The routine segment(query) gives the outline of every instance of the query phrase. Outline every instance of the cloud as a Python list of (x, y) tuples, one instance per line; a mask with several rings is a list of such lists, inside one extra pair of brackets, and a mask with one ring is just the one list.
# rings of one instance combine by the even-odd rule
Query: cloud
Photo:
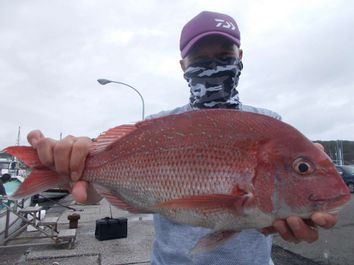
[(150, 114), (182, 105), (188, 101), (189, 89), (183, 77), (179, 64), (179, 36), (182, 26), (191, 18), (202, 10), (212, 10), (228, 13), (235, 17), (241, 30), (245, 67), (241, 77), (239, 89), (244, 103), (273, 109), (281, 114), (284, 120), (297, 127), (312, 139), (352, 139), (354, 109), (350, 101), (354, 96), (352, 72), (354, 55), (350, 45), (354, 40), (354, 34), (350, 27), (354, 22), (351, 13), (353, 4), (348, 1), (235, 1), (123, 1), (104, 0), (100, 1), (48, 1), (39, 0), (27, 2), (15, 0), (3, 2), (0, 11), (0, 75), (0, 88), (2, 99), (0, 106), (2, 129), (0, 133), (0, 148), (15, 143), (18, 126), (22, 128), (22, 144), (26, 144), (24, 135), (32, 129), (41, 128), (49, 137), (58, 138), (61, 133), (94, 137), (102, 131), (115, 125), (137, 121), (141, 116), (141, 101), (132, 89), (115, 84), (99, 85), (95, 79), (104, 78), (125, 82), (137, 88), (143, 94), (146, 105), (146, 113)]

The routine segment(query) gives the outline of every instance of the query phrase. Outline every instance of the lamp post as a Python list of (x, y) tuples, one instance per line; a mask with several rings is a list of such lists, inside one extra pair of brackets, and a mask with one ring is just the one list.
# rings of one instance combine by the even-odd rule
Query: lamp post
[(140, 97), (141, 98), (142, 106), (142, 120), (144, 120), (145, 112), (145, 105), (143, 97), (139, 91), (135, 88), (128, 84), (122, 82), (116, 81), (105, 79), (97, 79), (98, 83), (102, 85), (105, 85), (109, 83), (115, 83), (127, 86), (134, 90)]

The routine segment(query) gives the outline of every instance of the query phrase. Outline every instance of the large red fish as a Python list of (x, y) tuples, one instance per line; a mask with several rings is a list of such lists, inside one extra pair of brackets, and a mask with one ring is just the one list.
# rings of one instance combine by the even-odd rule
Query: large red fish
[[(140, 122), (134, 125), (122, 125), (109, 130), (98, 137), (88, 157), (82, 178), (94, 184), (99, 192), (114, 205), (132, 212), (142, 212), (159, 213), (176, 222), (210, 228), (214, 231), (199, 241), (197, 249), (203, 250), (215, 247), (242, 229), (249, 228), (261, 229), (270, 226), (275, 219), (294, 215), (308, 218), (315, 211), (335, 212), (350, 199), (350, 192), (328, 156), (297, 130), (285, 123), (263, 115), (247, 112), (214, 109), (193, 111)], [(52, 187), (68, 183), (70, 179), (62, 176), (42, 166), (35, 150), (30, 147), (8, 147), (4, 151), (21, 159), (34, 170), (12, 197), (17, 198), (32, 195)]]

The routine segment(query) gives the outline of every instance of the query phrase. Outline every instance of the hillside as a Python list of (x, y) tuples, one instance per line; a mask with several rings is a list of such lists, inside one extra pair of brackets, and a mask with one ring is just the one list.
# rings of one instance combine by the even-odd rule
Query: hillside
[(340, 149), (341, 143), (339, 142), (342, 142), (343, 150), (344, 165), (345, 164), (354, 164), (354, 141), (319, 141), (321, 140), (315, 142), (321, 143), (325, 148), (326, 153), (335, 161), (338, 159), (337, 150)]

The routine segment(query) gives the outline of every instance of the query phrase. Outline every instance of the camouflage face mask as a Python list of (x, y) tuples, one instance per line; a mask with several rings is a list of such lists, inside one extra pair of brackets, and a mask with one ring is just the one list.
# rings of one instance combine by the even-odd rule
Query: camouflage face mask
[(186, 70), (183, 77), (187, 80), (191, 92), (190, 101), (192, 107), (201, 108), (239, 108), (240, 105), (238, 93), (236, 89), (241, 71), (243, 67), (241, 60), (238, 58), (231, 57), (224, 59), (214, 59), (205, 61), (190, 65)]

